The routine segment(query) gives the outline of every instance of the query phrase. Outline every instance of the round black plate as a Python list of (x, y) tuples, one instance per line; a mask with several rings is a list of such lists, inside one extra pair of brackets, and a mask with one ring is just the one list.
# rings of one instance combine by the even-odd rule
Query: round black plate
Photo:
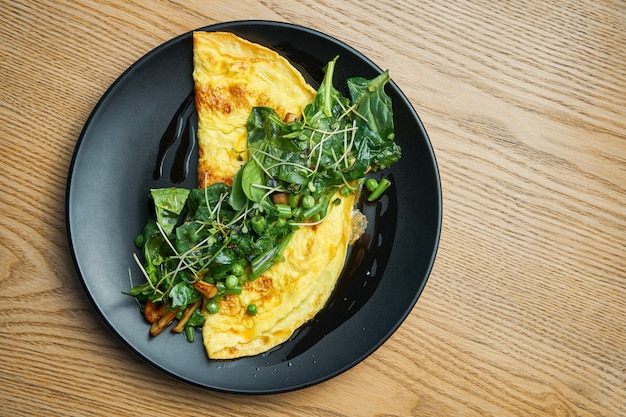
[[(394, 185), (377, 205), (363, 207), (372, 224), (354, 248), (328, 305), (311, 321), (298, 330), (290, 340), (265, 354), (234, 360), (208, 360), (198, 332), (195, 344), (187, 342), (183, 335), (167, 332), (152, 339), (133, 298), (122, 294), (131, 288), (130, 272), (136, 284), (143, 279), (132, 257), (137, 250), (133, 242), (148, 218), (148, 189), (174, 185), (197, 188), (193, 132), (183, 135), (165, 156), (162, 175), (156, 180), (154, 175), (161, 138), (182, 104), (192, 91), (192, 38), (191, 31), (159, 46), (131, 66), (106, 92), (87, 121), (76, 147), (69, 174), (66, 201), (67, 230), (72, 254), (79, 278), (95, 309), (110, 329), (137, 355), (165, 373), (195, 385), (220, 391), (238, 393), (278, 393), (310, 386), (342, 373), (366, 358), (391, 336), (411, 311), (426, 283), (434, 261), (439, 239), (442, 213), (440, 180), (434, 154), (425, 129), (408, 100), (392, 81), (387, 90), (393, 101), (397, 141), (403, 149), (402, 159), (387, 174)], [(228, 31), (276, 50), (292, 62), (315, 87), (322, 78), (324, 65), (339, 54), (334, 83), (341, 91), (346, 77), (359, 76), (372, 78), (382, 70), (357, 51), (332, 37), (300, 26), (266, 21), (240, 21), (219, 24), (199, 29), (209, 31)], [(181, 175), (181, 166), (189, 169), (188, 176)]]

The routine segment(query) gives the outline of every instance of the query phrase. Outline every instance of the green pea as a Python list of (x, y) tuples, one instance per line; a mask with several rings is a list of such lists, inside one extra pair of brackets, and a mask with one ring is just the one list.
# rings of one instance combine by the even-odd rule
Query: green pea
[(256, 304), (252, 303), (247, 306), (247, 311), (251, 316), (255, 316), (257, 313), (258, 309)]
[(245, 271), (243, 266), (239, 263), (237, 262), (232, 265), (231, 270), (232, 274), (238, 277), (242, 276), (243, 275)]
[(314, 197), (310, 195), (307, 195), (302, 198), (302, 207), (306, 210), (311, 209), (315, 204), (315, 199)]
[(378, 186), (378, 181), (374, 178), (368, 178), (365, 183), (365, 186), (367, 190), (371, 192), (375, 191)]

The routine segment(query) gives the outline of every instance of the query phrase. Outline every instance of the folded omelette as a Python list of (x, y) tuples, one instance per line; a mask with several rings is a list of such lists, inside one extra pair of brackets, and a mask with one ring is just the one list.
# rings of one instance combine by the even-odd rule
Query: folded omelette
[[(277, 263), (255, 280), (245, 283), (241, 295), (228, 295), (220, 300), (220, 313), (210, 314), (202, 309), (206, 319), (203, 328), (203, 342), (209, 357), (213, 359), (229, 359), (262, 353), (284, 342), (302, 325), (311, 319), (324, 307), (334, 288), (344, 265), (348, 246), (352, 238), (354, 195), (341, 198), (341, 204), (333, 208), (321, 224), (297, 229), (283, 253), (285, 260)], [(216, 182), (231, 184), (237, 171), (246, 160), (247, 135), (246, 122), (254, 106), (272, 107), (281, 118), (292, 116), (300, 117), (305, 106), (313, 101), (316, 92), (284, 57), (265, 47), (240, 38), (230, 33), (214, 32), (195, 32), (193, 38), (194, 84), (198, 122), (199, 165), (198, 170), (199, 187), (204, 188)], [(253, 316), (247, 313), (247, 306), (252, 303), (257, 305), (257, 314)]]
[(222, 182), (232, 185), (233, 177), (243, 162), (239, 155), (247, 146), (246, 122), (254, 106), (273, 108), (282, 119), (289, 113), (300, 117), (305, 106), (313, 100), (316, 91), (306, 83), (303, 77), (286, 59), (270, 49), (238, 37), (231, 33), (219, 32), (195, 32), (193, 38), (194, 86), (198, 116), (199, 163), (198, 178), (200, 189), (216, 182)]

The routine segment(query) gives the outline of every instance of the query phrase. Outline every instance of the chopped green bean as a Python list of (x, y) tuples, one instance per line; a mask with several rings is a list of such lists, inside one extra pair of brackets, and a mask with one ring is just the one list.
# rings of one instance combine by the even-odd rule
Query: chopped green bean
[(307, 210), (306, 210), (302, 213), (302, 217), (303, 219), (307, 219), (311, 218), (320, 212), (321, 212), (325, 205), (321, 204), (317, 204), (311, 208)]
[(372, 202), (381, 196), (384, 191), (391, 185), (391, 182), (385, 178), (382, 178), (375, 190), (371, 192), (370, 196), (369, 196), (367, 201)]
[(215, 300), (211, 300), (207, 305), (206, 307), (207, 311), (211, 314), (215, 314), (219, 312), (219, 305)]
[(237, 284), (231, 288), (227, 288), (225, 291), (226, 294), (232, 294), (237, 295), (241, 294), (243, 286), (238, 283)]
[(185, 329), (185, 335), (188, 342), (194, 342), (194, 335), (195, 337), (194, 331), (194, 327), (192, 326), (185, 326), (184, 331)]
[(297, 208), (300, 204), (301, 194), (291, 193), (288, 195), (288, 200), (289, 206), (293, 209)]
[(252, 227), (255, 232), (260, 235), (262, 234), (265, 228), (266, 224), (266, 222), (265, 217), (263, 217), (259, 215), (255, 216), (251, 219), (251, 221)]
[(285, 219), (290, 218), (292, 215), (292, 210), (291, 206), (284, 204), (275, 204), (277, 211), (278, 209), (279, 216), (280, 218)]

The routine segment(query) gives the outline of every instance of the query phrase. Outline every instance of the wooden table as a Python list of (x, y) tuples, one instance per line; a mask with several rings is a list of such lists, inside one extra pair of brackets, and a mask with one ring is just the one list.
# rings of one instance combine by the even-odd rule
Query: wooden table
[[(43, 416), (219, 415), (362, 416), (384, 415), (447, 416), (626, 416), (626, 4), (619, 1), (494, 1), (321, 1), (277, 2), (159, 1), (35, 1), (1, 1), (0, 209), (0, 414)], [(295, 23), (325, 32), (355, 47), (389, 72), (416, 108), (430, 136), (440, 166), (444, 207), (443, 227), (437, 259), (424, 293), (403, 325), (380, 349), (350, 371), (316, 386), (284, 394), (245, 397), (212, 392), (175, 380), (137, 359), (103, 324), (86, 298), (73, 266), (66, 237), (64, 205), (66, 181), (73, 150), (85, 121), (100, 97), (121, 73), (144, 54), (173, 37), (213, 23), (246, 19), (263, 19)]]

